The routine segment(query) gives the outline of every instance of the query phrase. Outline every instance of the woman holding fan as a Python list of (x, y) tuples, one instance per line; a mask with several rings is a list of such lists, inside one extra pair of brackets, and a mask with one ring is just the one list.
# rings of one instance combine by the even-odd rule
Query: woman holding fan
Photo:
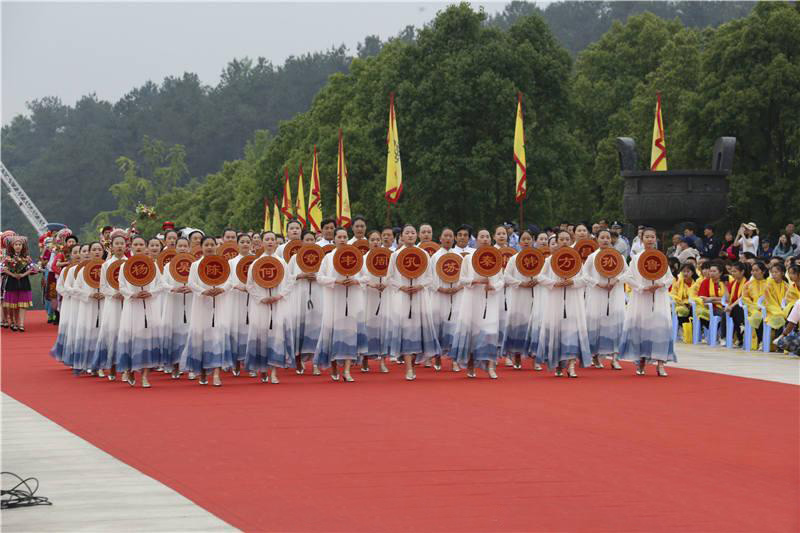
[(590, 349), (592, 356), (592, 365), (598, 368), (604, 368), (600, 357), (610, 357), (612, 369), (621, 370), (618, 360), (625, 309), (624, 283), (619, 282), (620, 276), (625, 274), (626, 267), (624, 259), (611, 245), (611, 235), (609, 230), (601, 228), (596, 236), (599, 248), (588, 257), (583, 266), (582, 275), (587, 285), (585, 294), (587, 325)]
[[(668, 290), (674, 278), (666, 264), (667, 260), (665, 256), (653, 258), (649, 251), (656, 251), (657, 238), (656, 231), (652, 228), (644, 228), (642, 232), (642, 242), (645, 250), (633, 258), (626, 273), (620, 278), (620, 282), (628, 283), (632, 290), (626, 313), (620, 345), (620, 358), (637, 362), (636, 375), (644, 375), (647, 362), (656, 360), (658, 376), (666, 377), (665, 362), (676, 361), (672, 333), (672, 321), (670, 299)], [(663, 272), (657, 279), (647, 279), (642, 272), (655, 274)]]
[[(212, 384), (217, 387), (222, 385), (220, 374), (221, 369), (228, 369), (234, 366), (231, 351), (226, 348), (226, 327), (225, 318), (216, 305), (216, 298), (225, 293), (225, 289), (219, 286), (212, 286), (202, 281), (199, 272), (202, 259), (192, 263), (187, 284), (193, 294), (187, 341), (180, 358), (180, 369), (199, 375), (199, 385), (208, 385), (207, 374), (209, 370), (213, 373)], [(203, 258), (215, 256), (217, 247), (216, 238), (208, 236), (202, 239), (201, 246)]]
[(162, 319), (159, 308), (152, 305), (154, 296), (164, 290), (159, 278), (158, 270), (151, 258), (149, 265), (136, 256), (145, 254), (147, 243), (144, 238), (137, 236), (131, 242), (132, 257), (126, 261), (126, 266), (131, 266), (136, 259), (142, 267), (138, 268), (134, 274), (144, 276), (152, 275), (151, 281), (143, 285), (134, 285), (125, 273), (133, 271), (126, 268), (119, 278), (119, 291), (124, 298), (116, 347), (118, 360), (117, 369), (123, 369), (122, 379), (135, 386), (135, 371), (142, 371), (141, 382), (143, 389), (151, 386), (148, 379), (150, 369), (161, 365), (161, 351), (160, 340)]
[(590, 363), (591, 357), (586, 320), (584, 294), (585, 281), (580, 274), (581, 260), (579, 254), (571, 247), (572, 237), (566, 230), (560, 230), (557, 235), (556, 246), (552, 254), (546, 259), (539, 283), (548, 288), (548, 303), (543, 313), (537, 350), (537, 356), (547, 363), (550, 368), (555, 369), (556, 376), (561, 376), (565, 367), (570, 378), (578, 377), (574, 366), (579, 361), (583, 367)]

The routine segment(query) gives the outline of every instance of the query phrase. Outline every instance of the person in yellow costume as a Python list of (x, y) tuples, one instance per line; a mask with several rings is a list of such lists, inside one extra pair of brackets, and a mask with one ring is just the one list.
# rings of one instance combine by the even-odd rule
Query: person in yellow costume
[(673, 300), (675, 304), (675, 311), (682, 329), (684, 343), (691, 343), (692, 339), (692, 325), (690, 321), (691, 310), (690, 307), (690, 290), (695, 281), (696, 274), (694, 267), (691, 263), (686, 263), (682, 265), (680, 272), (670, 288), (670, 296)]
[[(776, 332), (781, 330), (784, 326), (789, 313), (794, 303), (797, 299), (797, 290), (795, 285), (787, 281), (785, 276), (786, 270), (782, 263), (775, 263), (770, 268), (770, 275), (767, 281), (764, 296), (764, 307), (766, 311), (766, 323)], [(778, 337), (776, 333), (773, 337)]]
[(748, 320), (753, 330), (756, 331), (756, 336), (753, 340), (752, 349), (756, 349), (762, 337), (762, 313), (759, 305), (759, 301), (764, 294), (766, 289), (768, 270), (764, 263), (759, 261), (752, 265), (751, 270), (751, 277), (744, 287), (742, 295), (742, 299), (747, 306), (748, 312)]
[(708, 277), (708, 273), (710, 262), (708, 261), (702, 261), (698, 268), (698, 276), (697, 278), (689, 289), (689, 300), (697, 305), (698, 314), (702, 319), (705, 315), (706, 320), (708, 317), (707, 309), (704, 316), (699, 314), (704, 305), (702, 299), (698, 295), (698, 291), (704, 280)]

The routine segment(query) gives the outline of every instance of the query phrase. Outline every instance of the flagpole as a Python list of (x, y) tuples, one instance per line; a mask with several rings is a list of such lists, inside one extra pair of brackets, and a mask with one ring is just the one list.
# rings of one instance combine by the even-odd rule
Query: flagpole
[(523, 212), (524, 196), (523, 198), (519, 204), (519, 231), (522, 232), (523, 230), (524, 225), (523, 218)]

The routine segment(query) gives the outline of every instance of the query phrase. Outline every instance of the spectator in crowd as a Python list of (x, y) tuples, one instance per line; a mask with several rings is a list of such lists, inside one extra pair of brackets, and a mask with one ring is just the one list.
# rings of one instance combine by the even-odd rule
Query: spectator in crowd
[(749, 252), (757, 255), (759, 248), (759, 238), (757, 225), (753, 222), (741, 224), (734, 240), (734, 245), (739, 247), (741, 252)]
[(683, 237), (678, 243), (674, 255), (683, 265), (689, 258), (693, 258), (696, 260), (700, 257), (700, 253), (696, 248), (691, 247), (692, 241), (690, 237)]
[(674, 257), (677, 249), (678, 245), (682, 239), (681, 235), (676, 233), (672, 237), (672, 245), (667, 249), (666, 253), (667, 257)]
[(713, 259), (718, 258), (722, 244), (717, 236), (715, 236), (713, 226), (707, 224), (704, 228), (704, 237), (702, 240), (702, 245), (701, 256)]
[(626, 240), (620, 235), (618, 231), (613, 230), (610, 232), (612, 245), (623, 257), (628, 258), (629, 252), (629, 247)]
[(772, 256), (780, 258), (785, 260), (786, 258), (794, 256), (797, 250), (791, 241), (791, 237), (786, 232), (780, 235), (777, 245), (772, 251)]
[(773, 250), (771, 246), (769, 241), (765, 239), (760, 240), (760, 245), (756, 255), (759, 259), (768, 260), (772, 257)]
[(684, 229), (684, 237), (689, 238), (691, 242), (690, 245), (695, 248), (701, 251), (703, 246), (703, 242), (701, 238), (697, 236), (694, 225), (688, 224)]
[(640, 253), (644, 250), (644, 246), (642, 240), (642, 236), (644, 228), (644, 225), (639, 225), (637, 229), (637, 236), (633, 240), (631, 244), (630, 251), (631, 256), (636, 255)]
[(602, 229), (599, 222), (596, 222), (592, 224), (591, 230), (591, 234), (596, 237), (600, 230)]
[(757, 262), (757, 258), (756, 255), (750, 252), (740, 252), (740, 261), (751, 265), (751, 266)]
[(795, 223), (788, 223), (785, 228), (785, 232), (791, 243), (798, 252), (800, 252), (800, 236), (795, 231)]
[(734, 244), (734, 234), (731, 230), (725, 231), (725, 233), (721, 247), (720, 256), (730, 260), (735, 261), (739, 258), (739, 249)]

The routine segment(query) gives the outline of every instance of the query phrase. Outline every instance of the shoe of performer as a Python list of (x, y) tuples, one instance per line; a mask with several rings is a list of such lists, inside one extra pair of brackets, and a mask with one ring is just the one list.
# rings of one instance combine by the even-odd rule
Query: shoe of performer
[(533, 369), (536, 371), (542, 371), (543, 369), (543, 368), (538, 362), (534, 362)]
[(331, 374), (331, 379), (334, 381), (339, 381), (340, 379), (340, 378), (339, 374)]
[(470, 378), (474, 378), (476, 377), (476, 373), (474, 369), (474, 368), (470, 370), (469, 367), (466, 372), (467, 377)]
[(424, 367), (426, 368), (430, 368), (432, 365), (431, 361), (429, 360), (428, 359), (425, 363)]
[(577, 374), (575, 370), (575, 363), (573, 360), (569, 365), (568, 367), (567, 374), (569, 378), (578, 378)]
[(270, 375), (270, 382), (273, 384), (279, 384), (280, 382), (278, 378), (277, 373), (275, 370), (273, 370)]
[(555, 372), (555, 376), (558, 377), (562, 377), (563, 375), (563, 370), (560, 364), (559, 364), (556, 369)]
[(218, 376), (220, 375), (213, 375), (212, 382), (213, 386), (217, 387), (222, 386), (222, 382), (220, 377)]
[(368, 365), (366, 366), (361, 365), (360, 370), (362, 373), (366, 373), (370, 372), (370, 369)]
[(112, 372), (108, 372), (110, 373), (107, 375), (108, 380), (111, 381), (115, 381), (116, 379), (116, 374)]
[(123, 371), (122, 375), (121, 376), (121, 381), (126, 381), (127, 383), (129, 371)]
[(303, 375), (304, 373), (305, 368), (303, 367), (304, 368), (296, 369), (296, 374), (299, 375)]
[(236, 377), (240, 376), (240, 370), (238, 370), (235, 368), (233, 369), (232, 370), (232, 374), (235, 378)]
[(615, 370), (622, 370), (622, 367), (618, 360), (615, 357), (611, 362), (611, 368)]
[(171, 378), (175, 380), (179, 379), (181, 374), (180, 370), (178, 368), (174, 368), (171, 374)]
[(408, 381), (414, 381), (416, 378), (416, 376), (413, 370), (412, 368), (412, 370), (408, 370), (406, 373), (405, 379)]
[(455, 372), (460, 372), (461, 370), (460, 366), (459, 365), (456, 361), (453, 361), (452, 367), (452, 371)]
[(665, 366), (663, 362), (660, 362), (657, 367), (657, 375), (660, 377), (667, 377), (668, 375), (666, 371)]
[(252, 377), (258, 377), (258, 373), (255, 371), (249, 371), (249, 376)]
[(150, 388), (151, 386), (148, 379), (147, 378), (143, 376), (141, 382), (142, 389), (143, 388)]
[(636, 373), (638, 375), (645, 375), (645, 370), (646, 364), (644, 360), (642, 360), (637, 364)]
[(381, 360), (380, 365), (380, 372), (383, 373), (387, 373), (390, 371), (383, 360)]
[(135, 379), (135, 375), (131, 372), (129, 373), (128, 374), (126, 380), (128, 384), (132, 387), (135, 386), (136, 381)]
[(346, 382), (354, 382), (354, 379), (349, 372), (350, 371), (344, 371), (342, 374), (343, 380)]
[(103, 369), (98, 369), (97, 372), (97, 377), (103, 378), (104, 376), (105, 378), (105, 374), (103, 370)]
[(189, 380), (193, 380), (196, 379), (196, 376), (194, 372), (189, 372), (188, 374), (188, 378)]
[(499, 377), (498, 376), (494, 368), (493, 367), (489, 367), (487, 371), (488, 374), (491, 379), (496, 379)]
[(510, 357), (506, 356), (505, 359), (505, 363), (504, 363), (506, 367), (513, 367), (514, 365), (513, 361)]
[(321, 372), (318, 366), (317, 365), (313, 365), (312, 371), (312, 375), (318, 376), (321, 375)]

